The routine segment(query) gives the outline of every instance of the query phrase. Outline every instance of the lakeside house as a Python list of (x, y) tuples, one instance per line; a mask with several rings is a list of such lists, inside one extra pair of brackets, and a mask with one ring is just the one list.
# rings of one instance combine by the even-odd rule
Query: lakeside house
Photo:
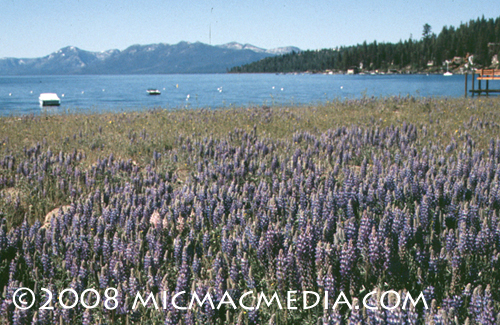
[(350, 67), (348, 70), (347, 68), (346, 74), (349, 75), (353, 75), (358, 73), (358, 67), (354, 66)]
[(492, 60), (491, 65), (494, 66), (498, 66), (500, 62), (497, 54), (495, 54), (492, 58)]
[(457, 65), (461, 65), (463, 62), (463, 58), (458, 56), (455, 56), (452, 61), (453, 61), (453, 63)]

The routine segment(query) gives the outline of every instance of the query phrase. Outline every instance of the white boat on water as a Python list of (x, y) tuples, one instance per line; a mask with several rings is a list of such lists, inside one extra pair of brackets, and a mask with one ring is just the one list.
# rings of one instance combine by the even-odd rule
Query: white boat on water
[(149, 95), (159, 95), (162, 93), (157, 89), (151, 89), (153, 88), (147, 90), (147, 91)]
[(39, 97), (40, 106), (59, 106), (60, 104), (60, 100), (56, 93), (41, 93)]
[(450, 72), (449, 69), (449, 62), (451, 61), (446, 60), (445, 63), (446, 61), (447, 68), (447, 72), (444, 73), (443, 76), (451, 76), (454, 74)]

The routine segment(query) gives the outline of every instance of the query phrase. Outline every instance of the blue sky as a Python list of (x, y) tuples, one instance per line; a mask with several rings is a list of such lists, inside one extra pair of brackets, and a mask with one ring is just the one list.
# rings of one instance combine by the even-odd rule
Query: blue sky
[(271, 48), (292, 45), (304, 49), (317, 49), (356, 44), (364, 41), (395, 42), (409, 38), (411, 33), (414, 39), (420, 39), (424, 23), (429, 23), (435, 33), (439, 33), (443, 26), (455, 26), (478, 17), (495, 18), (500, 16), (500, 0), (397, 0), (320, 0), (308, 2), (301, 0), (208, 1), (114, 0), (0, 0), (0, 57), (10, 57), (27, 58), (47, 55), (65, 46), (74, 46), (91, 51), (102, 51), (110, 49), (124, 49), (133, 44), (167, 43), (172, 44), (184, 41), (209, 43), (209, 32), (211, 28), (211, 44), (222, 44), (233, 41), (248, 43), (265, 48)]

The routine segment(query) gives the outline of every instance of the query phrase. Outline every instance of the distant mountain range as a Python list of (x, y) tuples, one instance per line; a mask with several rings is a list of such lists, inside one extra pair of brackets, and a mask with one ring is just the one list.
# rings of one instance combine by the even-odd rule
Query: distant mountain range
[(71, 46), (63, 48), (45, 57), (25, 59), (11, 58), (0, 58), (0, 75), (60, 75), (83, 74), (164, 74), (187, 73), (223, 73), (232, 67), (239, 66), (260, 60), (267, 57), (301, 51), (295, 47), (285, 47), (267, 50), (248, 44), (240, 44), (235, 42), (214, 46), (198, 42), (194, 43), (182, 42), (172, 45), (162, 43), (147, 45), (133, 45), (122, 51), (118, 50), (110, 50), (103, 52), (90, 52)]

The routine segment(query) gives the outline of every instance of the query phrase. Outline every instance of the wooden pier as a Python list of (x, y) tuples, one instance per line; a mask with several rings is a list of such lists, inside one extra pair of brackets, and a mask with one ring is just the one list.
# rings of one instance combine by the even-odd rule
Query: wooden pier
[[(480, 70), (472, 71), (472, 89), (468, 91), (468, 76), (465, 72), (465, 96), (466, 98), (469, 91), (472, 95), (473, 98), (475, 94), (481, 95), (484, 92), (487, 96), (491, 93), (500, 93), (500, 89), (489, 89), (489, 80), (500, 80), (500, 69), (482, 69)], [(486, 83), (486, 86), (483, 90), (482, 83), (483, 79)], [(475, 82), (477, 80), (478, 87), (479, 88), (475, 89)], [(477, 78), (475, 77), (477, 72)]]

